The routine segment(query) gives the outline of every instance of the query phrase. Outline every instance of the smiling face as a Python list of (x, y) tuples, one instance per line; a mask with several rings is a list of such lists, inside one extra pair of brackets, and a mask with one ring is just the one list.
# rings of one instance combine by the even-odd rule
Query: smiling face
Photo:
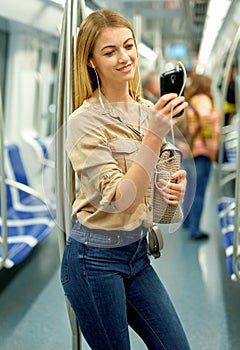
[(100, 34), (95, 43), (91, 59), (101, 79), (101, 85), (103, 89), (112, 88), (119, 86), (120, 84), (125, 85), (134, 78), (134, 74), (137, 57), (136, 47), (132, 33), (130, 29), (122, 27), (119, 28), (107, 27)]

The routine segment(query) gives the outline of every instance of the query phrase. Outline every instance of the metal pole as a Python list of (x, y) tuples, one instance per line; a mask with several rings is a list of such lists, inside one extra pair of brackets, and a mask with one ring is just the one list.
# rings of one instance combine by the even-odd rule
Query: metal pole
[(65, 49), (65, 34), (66, 12), (66, 7), (64, 13), (62, 24), (62, 30), (60, 40), (57, 75), (57, 91), (56, 112), (55, 135), (55, 172), (56, 194), (57, 199), (56, 204), (56, 216), (58, 235), (59, 245), (60, 259), (62, 259), (63, 250), (66, 242), (64, 229), (65, 225), (64, 220), (64, 193), (63, 172), (64, 164), (62, 156), (63, 152), (62, 147), (63, 149), (62, 125), (63, 115), (64, 93), (64, 71), (65, 59), (64, 55)]
[[(59, 252), (61, 261), (66, 241), (66, 237), (69, 235), (71, 228), (71, 197), (74, 184), (72, 180), (72, 171), (70, 163), (66, 155), (64, 146), (67, 133), (66, 125), (68, 117), (72, 111), (72, 66), (74, 58), (73, 56), (77, 34), (77, 24), (81, 22), (85, 4), (83, 0), (67, 0), (64, 11), (59, 51), (58, 72), (57, 95), (57, 110), (55, 136), (55, 151), (56, 171), (55, 175), (57, 202), (57, 226), (59, 241)], [(72, 309), (67, 298), (66, 302), (72, 333), (72, 350), (81, 350), (81, 335), (75, 314)]]
[[(237, 165), (235, 189), (235, 198), (236, 204), (235, 208), (234, 227), (234, 231), (233, 258), (233, 269), (238, 279), (240, 280), (240, 273), (239, 269), (240, 257), (240, 248), (239, 237), (240, 231), (239, 233), (240, 227), (240, 172), (240, 135), (238, 135), (237, 156)], [(240, 131), (239, 132), (240, 121), (240, 103), (239, 99), (240, 87), (239, 79), (240, 71), (240, 54), (238, 54), (237, 67), (236, 66), (237, 73), (236, 75), (237, 77), (235, 85), (236, 91), (236, 108), (238, 115), (238, 134)], [(238, 47), (239, 49), (239, 44)]]
[(0, 269), (3, 267), (8, 255), (7, 230), (7, 199), (6, 192), (5, 171), (5, 166), (4, 145), (4, 123), (3, 116), (2, 101), (2, 97), (1, 88), (0, 90), (0, 133), (1, 163), (1, 180), (2, 178), (1, 185), (1, 207), (2, 229), (2, 235), (0, 238), (0, 243), (2, 246), (2, 253), (3, 251), (2, 259), (0, 263)]
[[(227, 79), (229, 72), (231, 66), (233, 61), (234, 56), (236, 53), (240, 38), (240, 27), (239, 27), (233, 41), (230, 49), (229, 52), (228, 58), (224, 69), (223, 76), (223, 82), (221, 91), (224, 99), (226, 98), (227, 90)], [(218, 158), (220, 167), (219, 168), (219, 183), (221, 182), (222, 174), (222, 166), (224, 155), (224, 136), (225, 135), (221, 134), (219, 152)], [(224, 118), (222, 118), (222, 129), (224, 126)]]

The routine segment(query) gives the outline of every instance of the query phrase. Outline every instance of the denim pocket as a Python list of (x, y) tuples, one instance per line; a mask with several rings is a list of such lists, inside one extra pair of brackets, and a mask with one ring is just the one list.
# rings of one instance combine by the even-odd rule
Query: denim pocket
[(63, 255), (62, 259), (61, 268), (61, 276), (60, 278), (63, 285), (70, 281), (69, 266), (69, 261), (70, 251), (72, 243), (70, 239), (68, 239), (65, 246)]

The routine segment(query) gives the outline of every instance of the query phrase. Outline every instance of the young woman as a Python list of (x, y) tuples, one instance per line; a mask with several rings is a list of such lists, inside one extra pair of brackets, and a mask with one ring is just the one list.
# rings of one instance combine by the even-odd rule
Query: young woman
[[(73, 228), (67, 241), (62, 262), (61, 279), (65, 293), (69, 300), (78, 320), (80, 328), (91, 349), (100, 350), (130, 350), (128, 324), (136, 331), (150, 349), (190, 349), (187, 340), (178, 317), (165, 289), (152, 267), (146, 251), (146, 235), (152, 224), (152, 200), (154, 167), (164, 138), (170, 127), (170, 113), (173, 102), (176, 107), (173, 112), (174, 116), (188, 105), (183, 98), (173, 94), (167, 94), (158, 101), (155, 106), (141, 98), (139, 77), (137, 48), (134, 33), (130, 24), (121, 14), (107, 10), (100, 10), (89, 15), (83, 22), (79, 30), (76, 55), (77, 69), (77, 84), (75, 92), (76, 109), (69, 118), (66, 147), (74, 170), (77, 174), (80, 181), (80, 190), (73, 204)], [(176, 183), (170, 183), (163, 187), (162, 193), (167, 203), (177, 205), (182, 202), (186, 183), (186, 172), (182, 170), (175, 173)]]

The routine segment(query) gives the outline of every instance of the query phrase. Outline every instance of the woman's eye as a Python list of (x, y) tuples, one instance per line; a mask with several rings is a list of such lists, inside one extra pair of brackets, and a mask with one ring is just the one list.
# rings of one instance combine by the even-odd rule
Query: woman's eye
[(135, 46), (133, 44), (129, 44), (125, 47), (130, 50), (131, 49)]
[(110, 56), (113, 55), (114, 51), (113, 49), (112, 51), (108, 52), (105, 53), (106, 56)]

